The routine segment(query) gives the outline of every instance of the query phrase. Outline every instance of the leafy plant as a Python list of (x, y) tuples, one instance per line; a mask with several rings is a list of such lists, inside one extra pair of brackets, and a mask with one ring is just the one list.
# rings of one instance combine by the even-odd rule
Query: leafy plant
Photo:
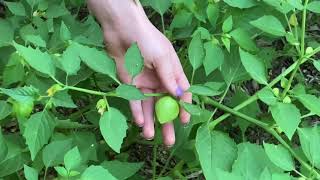
[[(160, 135), (160, 123), (156, 123), (156, 139), (149, 142), (140, 138), (138, 129), (127, 120), (132, 118), (128, 108), (128, 100), (144, 100), (151, 96), (166, 98), (169, 102), (161, 103), (163, 99), (159, 101), (156, 109), (160, 122), (169, 121), (177, 117), (178, 105), (175, 99), (164, 94), (145, 94), (131, 84), (123, 84), (118, 80), (114, 60), (104, 51), (103, 36), (99, 25), (92, 16), (87, 14), (85, 0), (21, 0), (4, 2), (5, 9), (4, 17), (0, 19), (0, 124), (0, 179), (26, 179), (30, 180), (52, 178), (69, 179), (185, 179), (202, 176), (207, 179), (249, 179), (320, 179), (320, 130), (318, 125), (320, 113), (319, 82), (311, 83), (307, 78), (314, 75), (306, 74), (305, 69), (320, 70), (319, 58), (320, 46), (319, 40), (320, 0), (223, 0), (219, 1), (207, 0), (140, 0), (144, 7), (150, 10), (149, 16), (178, 48), (177, 52), (192, 86), (187, 90), (193, 93), (193, 105), (179, 101), (179, 105), (192, 115), (190, 124), (184, 128), (179, 125), (175, 119), (176, 143), (169, 151), (169, 155), (164, 164), (157, 163), (159, 146), (162, 142)], [(144, 166), (144, 162), (132, 162), (128, 157), (131, 151), (135, 151), (133, 144), (147, 144), (153, 146), (152, 173), (145, 175), (137, 172)], [(125, 55), (125, 68), (133, 78), (142, 71), (144, 62), (138, 46), (134, 42)], [(173, 107), (171, 116), (161, 111), (169, 105)], [(311, 119), (316, 119), (316, 123), (310, 123)], [(173, 157), (176, 163), (171, 164)]]

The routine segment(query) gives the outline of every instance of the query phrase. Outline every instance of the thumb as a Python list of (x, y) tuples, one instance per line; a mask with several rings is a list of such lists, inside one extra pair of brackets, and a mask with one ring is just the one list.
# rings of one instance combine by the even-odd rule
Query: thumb
[(167, 56), (160, 59), (156, 59), (154, 66), (158, 76), (160, 78), (162, 85), (166, 88), (168, 92), (174, 96), (179, 96), (183, 95), (183, 91), (181, 87), (178, 86), (176, 79), (176, 74), (174, 71), (174, 67), (171, 62), (170, 59), (171, 58)]

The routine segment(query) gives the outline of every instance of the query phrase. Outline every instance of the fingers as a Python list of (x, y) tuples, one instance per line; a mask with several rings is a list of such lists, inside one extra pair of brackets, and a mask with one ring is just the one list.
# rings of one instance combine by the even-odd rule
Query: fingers
[[(154, 98), (151, 97), (146, 100), (142, 101), (142, 106), (144, 118), (143, 135), (146, 139), (150, 140), (154, 138), (155, 131), (154, 130)], [(147, 89), (143, 89), (141, 90), (145, 93), (151, 93), (154, 91)]]
[(162, 130), (163, 140), (164, 144), (168, 147), (172, 147), (174, 145), (175, 141), (175, 137), (174, 126), (172, 122), (168, 123), (167, 123), (162, 126)]
[(137, 101), (130, 101), (130, 104), (129, 102), (131, 109), (132, 113), (134, 120), (134, 122), (138, 125), (136, 126), (143, 127), (144, 125), (144, 115), (143, 113), (141, 101), (135, 100)]

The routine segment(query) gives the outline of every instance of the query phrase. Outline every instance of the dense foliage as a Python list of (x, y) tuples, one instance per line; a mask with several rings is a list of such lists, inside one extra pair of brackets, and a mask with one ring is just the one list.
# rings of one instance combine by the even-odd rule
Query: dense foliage
[[(0, 13), (0, 107), (0, 179), (26, 179), (30, 180), (43, 179), (151, 179), (168, 179), (205, 178), (209, 180), (233, 180), (320, 179), (320, 128), (317, 124), (320, 115), (319, 82), (313, 83), (315, 76), (305, 73), (304, 68), (320, 71), (320, 62), (317, 58), (320, 51), (320, 0), (146, 0), (142, 1), (150, 17), (174, 44), (187, 75), (192, 85), (188, 91), (193, 92), (193, 104), (179, 102), (192, 116), (190, 124), (184, 128), (175, 119), (176, 143), (169, 151), (170, 155), (163, 166), (157, 165), (157, 149), (162, 143), (159, 122), (157, 126), (155, 139), (149, 142), (141, 139), (138, 128), (133, 124), (127, 100), (138, 100), (163, 94), (143, 94), (133, 85), (123, 84), (117, 79), (115, 62), (104, 51), (103, 36), (99, 25), (92, 16), (88, 15), (85, 2), (80, 0), (22, 0), (18, 1), (4, 1), (4, 11)], [(128, 151), (135, 151), (131, 145), (140, 143), (153, 145), (153, 158), (151, 174), (145, 175), (137, 173), (144, 166), (143, 162), (131, 162)], [(137, 76), (143, 68), (143, 59), (135, 43), (126, 52), (125, 66), (130, 75)], [(157, 109), (164, 122), (172, 118), (160, 110), (167, 105), (162, 102)], [(172, 158), (176, 160), (173, 166), (169, 163)], [(167, 104), (177, 108), (174, 101)]]

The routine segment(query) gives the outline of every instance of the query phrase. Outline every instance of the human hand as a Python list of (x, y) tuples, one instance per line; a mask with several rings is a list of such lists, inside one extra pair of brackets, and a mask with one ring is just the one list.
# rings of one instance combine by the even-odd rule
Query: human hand
[[(176, 53), (170, 41), (156, 28), (152, 24), (148, 19), (142, 7), (139, 3), (132, 0), (119, 0), (115, 1), (109, 0), (102, 1), (98, 0), (89, 0), (88, 3), (90, 9), (94, 14), (102, 26), (108, 53), (114, 58), (117, 65), (117, 70), (120, 80), (125, 83), (131, 83), (131, 78), (124, 68), (124, 57), (126, 50), (130, 47), (132, 43), (137, 43), (144, 59), (145, 66), (143, 72), (134, 78), (133, 84), (144, 93), (167, 92), (174, 96), (178, 97), (183, 101), (191, 103), (192, 99), (191, 93), (185, 92), (190, 86)], [(154, 125), (154, 106), (155, 98), (151, 98), (141, 101), (131, 101), (130, 105), (134, 120), (138, 126), (143, 128), (143, 136), (147, 139), (152, 140), (155, 134)], [(175, 141), (175, 136), (173, 124), (172, 122), (163, 125), (162, 130), (163, 138), (165, 146), (172, 146)], [(181, 123), (186, 124), (189, 122), (190, 116), (186, 111), (181, 108), (180, 113)]]

